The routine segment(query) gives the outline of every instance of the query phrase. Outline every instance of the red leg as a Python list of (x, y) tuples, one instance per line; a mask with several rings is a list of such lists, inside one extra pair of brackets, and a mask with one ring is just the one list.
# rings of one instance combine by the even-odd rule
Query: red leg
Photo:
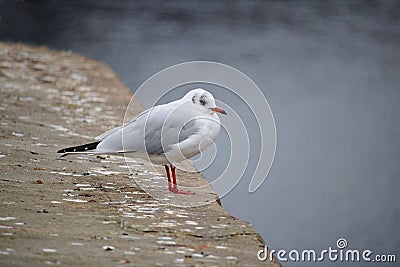
[(165, 168), (168, 180), (168, 187), (169, 191), (172, 191), (172, 187), (170, 173), (168, 165), (165, 165)]
[(175, 168), (176, 169), (172, 164), (170, 164), (173, 180), (173, 186), (172, 190), (169, 190), (175, 193), (182, 194), (191, 194), (193, 193), (189, 191), (179, 190), (177, 185), (176, 178)]

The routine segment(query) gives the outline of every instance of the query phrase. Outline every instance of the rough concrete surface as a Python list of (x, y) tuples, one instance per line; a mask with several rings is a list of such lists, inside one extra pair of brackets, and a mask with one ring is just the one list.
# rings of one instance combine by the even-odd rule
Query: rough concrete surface
[[(0, 43), (0, 240), (0, 266), (45, 266), (50, 265), (73, 266), (193, 266), (279, 266), (276, 262), (259, 262), (256, 252), (265, 246), (258, 233), (247, 223), (234, 218), (216, 203), (217, 196), (200, 174), (178, 172), (181, 185), (205, 185), (191, 196), (176, 195), (168, 192), (162, 168), (153, 168), (151, 164), (143, 160), (131, 159), (127, 161), (122, 157), (99, 156), (74, 156), (61, 157), (56, 151), (64, 147), (94, 141), (93, 137), (115, 126), (122, 124), (126, 107), (132, 95), (113, 71), (104, 64), (69, 52), (54, 51), (44, 47), (32, 47), (24, 45)], [(139, 113), (143, 108), (135, 103), (132, 113)], [(148, 193), (144, 192), (138, 184), (145, 188)]]

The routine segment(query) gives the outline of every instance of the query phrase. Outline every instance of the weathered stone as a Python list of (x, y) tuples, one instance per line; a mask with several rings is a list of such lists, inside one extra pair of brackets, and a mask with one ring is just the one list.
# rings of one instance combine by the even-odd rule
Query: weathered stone
[[(256, 252), (264, 247), (263, 241), (251, 225), (235, 218), (217, 204), (215, 192), (208, 186), (193, 196), (178, 196), (168, 192), (161, 168), (155, 169), (146, 161), (130, 161), (134, 169), (130, 175), (123, 158), (106, 156), (71, 156), (60, 158), (56, 151), (64, 147), (92, 141), (94, 136), (122, 123), (125, 108), (131, 97), (131, 93), (105, 64), (72, 53), (55, 51), (40, 47), (0, 43), (0, 164), (1, 168), (0, 185), (0, 261), (2, 266), (37, 266), (52, 265), (75, 266), (112, 266), (128, 264), (132, 266), (279, 266), (276, 262), (259, 262)], [(179, 173), (183, 185), (207, 185), (206, 181), (199, 173)], [(134, 180), (144, 176), (150, 183), (161, 185), (153, 188), (154, 194), (165, 199), (161, 201), (156, 200), (141, 189)], [(210, 204), (197, 207), (187, 208), (169, 205), (166, 199), (173, 203), (188, 205), (202, 202)], [(142, 110), (141, 106), (135, 105), (136, 114)]]

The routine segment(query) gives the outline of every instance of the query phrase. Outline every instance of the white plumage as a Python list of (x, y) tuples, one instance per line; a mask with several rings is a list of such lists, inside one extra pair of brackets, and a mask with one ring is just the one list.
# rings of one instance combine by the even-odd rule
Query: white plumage
[(169, 182), (169, 190), (178, 193), (189, 193), (177, 189), (174, 163), (190, 158), (198, 154), (212, 144), (220, 130), (220, 121), (217, 113), (226, 114), (224, 110), (215, 106), (215, 100), (211, 93), (203, 89), (199, 88), (190, 91), (180, 99), (166, 104), (156, 106), (144, 111), (129, 122), (128, 124), (114, 128), (96, 137), (97, 142), (75, 147), (68, 148), (58, 151), (60, 153), (85, 153), (108, 154), (125, 153), (126, 156), (148, 159), (153, 163), (166, 165), (167, 175), (169, 179), (169, 172), (167, 164), (170, 164), (174, 180), (173, 187)]

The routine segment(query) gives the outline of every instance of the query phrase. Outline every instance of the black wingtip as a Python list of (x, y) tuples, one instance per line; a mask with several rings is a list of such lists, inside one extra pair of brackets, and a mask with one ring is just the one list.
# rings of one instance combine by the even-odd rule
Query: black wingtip
[(99, 141), (95, 141), (97, 142), (94, 142), (78, 146), (70, 147), (62, 149), (57, 151), (57, 153), (61, 153), (78, 152), (83, 152), (92, 150), (96, 149), (97, 145), (101, 142)]

